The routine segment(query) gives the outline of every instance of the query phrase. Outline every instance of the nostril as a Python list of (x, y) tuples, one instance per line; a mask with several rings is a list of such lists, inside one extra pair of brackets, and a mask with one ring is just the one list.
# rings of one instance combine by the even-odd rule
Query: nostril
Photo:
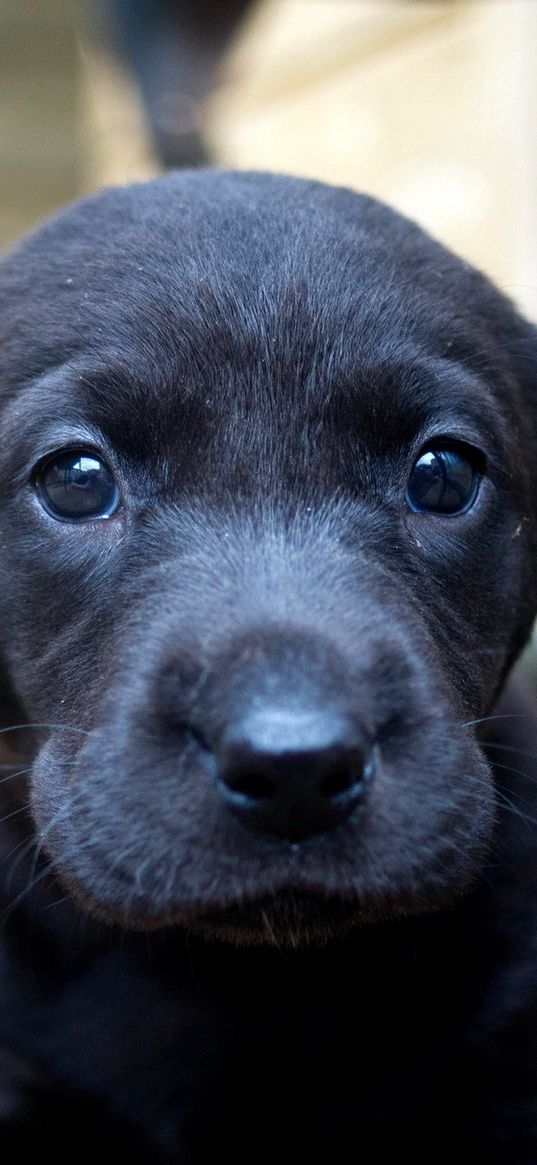
[(329, 800), (341, 799), (346, 795), (353, 792), (363, 782), (365, 763), (363, 757), (359, 753), (345, 761), (336, 762), (326, 777), (321, 780), (319, 791), (321, 796)]
[(230, 792), (255, 800), (265, 800), (290, 791), (299, 792), (303, 789), (327, 801), (339, 799), (354, 791), (363, 781), (365, 765), (364, 758), (358, 752), (340, 757), (339, 750), (287, 751), (268, 753), (259, 753), (243, 744), (225, 750), (219, 768), (220, 779)]
[(228, 727), (221, 740), (216, 758), (218, 786), (225, 802), (251, 827), (257, 830), (295, 838), (325, 831), (346, 818), (359, 802), (371, 767), (370, 748), (366, 743), (364, 732), (348, 717), (326, 711), (298, 713), (265, 707)]
[(276, 795), (276, 785), (268, 777), (252, 772), (235, 771), (231, 770), (224, 775), (225, 784), (230, 791), (252, 801), (264, 801)]

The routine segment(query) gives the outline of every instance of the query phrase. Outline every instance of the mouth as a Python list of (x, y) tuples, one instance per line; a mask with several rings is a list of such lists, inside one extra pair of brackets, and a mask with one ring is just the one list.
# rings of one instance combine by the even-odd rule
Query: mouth
[(107, 924), (134, 931), (152, 932), (179, 928), (199, 938), (237, 946), (269, 946), (296, 948), (311, 945), (322, 946), (335, 939), (344, 937), (359, 925), (379, 921), (379, 912), (369, 904), (362, 903), (356, 895), (345, 897), (313, 890), (284, 889), (249, 899), (240, 899), (208, 906), (201, 905), (154, 913), (147, 902), (143, 911), (131, 908), (128, 912), (112, 908), (95, 897), (88, 888), (61, 871), (56, 871), (56, 879), (85, 910)]
[(369, 920), (367, 911), (356, 898), (323, 897), (312, 892), (296, 892), (287, 890), (274, 895), (206, 910), (181, 920), (185, 927), (198, 936), (240, 946), (259, 945), (293, 948), (311, 944), (321, 946), (336, 938), (343, 938), (356, 926)]

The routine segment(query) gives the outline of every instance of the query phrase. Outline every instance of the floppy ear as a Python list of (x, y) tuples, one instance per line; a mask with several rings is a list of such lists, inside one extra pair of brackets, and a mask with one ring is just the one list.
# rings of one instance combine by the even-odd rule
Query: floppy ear
[[(507, 346), (511, 360), (511, 367), (517, 400), (518, 426), (517, 438), (519, 445), (514, 454), (517, 471), (524, 475), (527, 498), (527, 512), (525, 516), (530, 529), (534, 532), (534, 546), (537, 557), (537, 325), (519, 316), (516, 336)], [(535, 559), (533, 573), (537, 577), (537, 558)]]
[[(508, 316), (508, 327), (499, 325), (494, 332), (498, 339), (487, 351), (475, 353), (475, 369), (497, 383), (496, 391), (500, 407), (509, 424), (509, 463), (506, 467), (511, 489), (518, 494), (519, 521), (512, 536), (511, 546), (506, 548), (506, 562), (510, 562), (519, 573), (521, 598), (519, 623), (503, 678), (509, 671), (531, 636), (537, 614), (537, 325), (511, 310)], [(502, 570), (505, 564), (498, 561), (498, 570)]]
[[(25, 374), (21, 366), (21, 352), (25, 347), (19, 337), (19, 321), (27, 314), (20, 306), (22, 294), (19, 285), (19, 274), (22, 282), (27, 278), (26, 265), (17, 258), (21, 244), (17, 242), (12, 250), (0, 258), (0, 458), (2, 454), (2, 407), (17, 383), (17, 368), (19, 379)], [(2, 645), (0, 641), (0, 766), (17, 760), (22, 743), (22, 733), (10, 730), (14, 727), (27, 722), (28, 718), (14, 692), (10, 678), (8, 665), (3, 657)], [(0, 552), (4, 556), (2, 565), (9, 571), (9, 543), (3, 538)], [(0, 512), (3, 505), (3, 495), (0, 487)], [(0, 588), (0, 604), (6, 603)], [(9, 623), (9, 609), (3, 616)]]
[(11, 731), (19, 725), (24, 725), (27, 721), (27, 717), (14, 694), (1, 658), (0, 659), (0, 781), (1, 779), (1, 766), (23, 759), (22, 746), (22, 733), (18, 731)]

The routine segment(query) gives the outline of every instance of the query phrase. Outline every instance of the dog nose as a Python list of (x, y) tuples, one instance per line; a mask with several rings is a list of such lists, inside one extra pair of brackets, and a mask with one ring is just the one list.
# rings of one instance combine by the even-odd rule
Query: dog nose
[(243, 720), (228, 727), (223, 736), (217, 758), (219, 787), (226, 802), (247, 827), (255, 831), (297, 840), (326, 831), (345, 820), (359, 802), (366, 781), (372, 772), (372, 763), (365, 735), (347, 716), (324, 711), (316, 713), (269, 707), (247, 715)]

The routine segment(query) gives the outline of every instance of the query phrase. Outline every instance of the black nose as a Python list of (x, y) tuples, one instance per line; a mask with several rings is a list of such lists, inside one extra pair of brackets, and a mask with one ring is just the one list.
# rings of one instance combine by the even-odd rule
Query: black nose
[(347, 716), (324, 711), (314, 713), (267, 707), (250, 713), (240, 722), (229, 726), (223, 737), (218, 757), (218, 778), (221, 791), (227, 803), (250, 829), (295, 840), (327, 831), (345, 819), (356, 806), (372, 768), (365, 736)]

